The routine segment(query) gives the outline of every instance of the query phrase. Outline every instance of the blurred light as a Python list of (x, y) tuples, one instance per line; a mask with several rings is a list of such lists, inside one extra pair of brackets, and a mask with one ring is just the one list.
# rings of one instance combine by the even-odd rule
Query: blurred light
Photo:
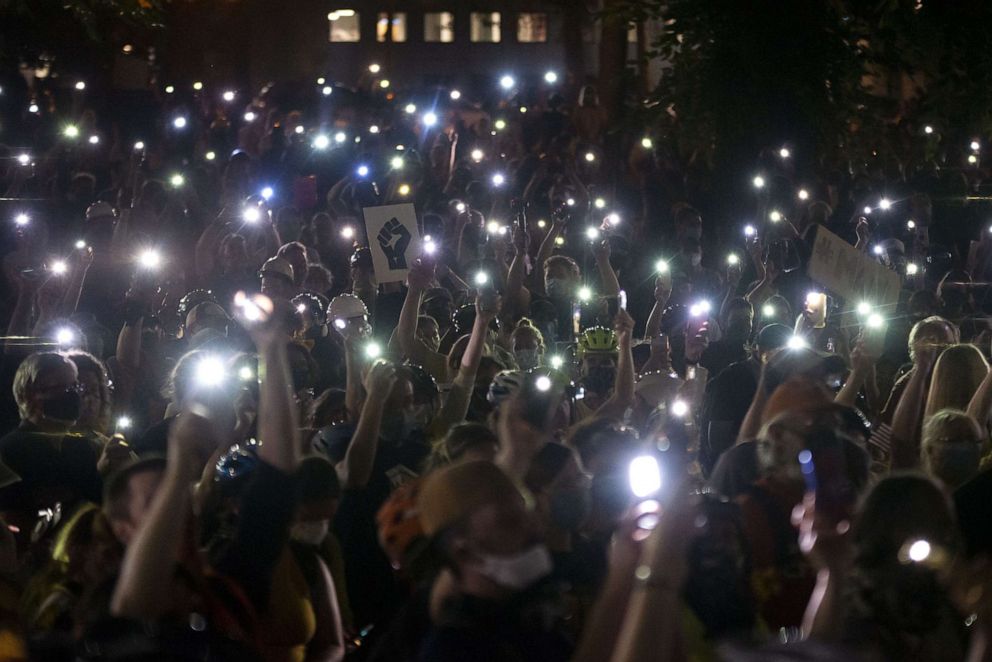
[(187, 119), (183, 116), (178, 116), (174, 118), (172, 123), (174, 128), (179, 129), (184, 129), (187, 125)]
[(116, 428), (119, 430), (126, 430), (132, 427), (132, 419), (125, 415), (118, 417), (116, 424)]
[(334, 133), (334, 141), (339, 144), (346, 142), (347, 137), (345, 133), (341, 131)]
[(600, 238), (601, 234), (599, 229), (595, 227), (588, 227), (585, 233), (588, 240), (594, 241)]
[(910, 544), (907, 555), (910, 561), (917, 563), (925, 561), (930, 557), (932, 550), (931, 544), (925, 540), (918, 540)]
[(476, 286), (483, 286), (487, 284), (489, 280), (489, 275), (482, 271), (478, 271), (474, 276), (473, 281)]
[(324, 86), (321, 91), (323, 96), (329, 96), (333, 93), (333, 88), (330, 86)]
[(806, 348), (808, 345), (806, 341), (802, 337), (797, 335), (792, 335), (788, 340), (786, 346), (790, 349), (794, 350)]
[(95, 145), (99, 144), (100, 140), (99, 136), (95, 135), (91, 135), (88, 139), (89, 144), (94, 145)]
[(542, 392), (546, 392), (550, 390), (552, 385), (551, 379), (545, 375), (540, 375), (535, 381), (535, 386), (538, 391)]
[(809, 192), (805, 189), (799, 189), (797, 195), (800, 200), (805, 201), (809, 199)]
[(660, 274), (667, 273), (669, 272), (670, 268), (668, 261), (664, 260), (658, 260), (655, 264), (655, 271)]
[(859, 302), (856, 309), (858, 314), (861, 316), (867, 316), (871, 314), (872, 310), (872, 306), (867, 302), (863, 301)]
[(211, 161), (215, 160), (216, 156), (215, 152), (211, 151), (208, 151), (204, 156), (207, 161)]
[(199, 81), (195, 82), (194, 82), (192, 86), (195, 91), (199, 91), (203, 89), (203, 83)]
[(682, 400), (677, 400), (672, 403), (671, 409), (671, 413), (675, 416), (681, 418), (687, 415), (689, 410), (688, 404)]
[(408, 114), (413, 114), (415, 113), (417, 109), (416, 105), (412, 103), (407, 103), (404, 108), (404, 112)]
[(141, 141), (136, 141), (134, 145), (134, 150), (136, 151), (140, 151), (145, 149), (145, 144)]
[(769, 219), (773, 222), (778, 222), (782, 220), (782, 214), (777, 210), (772, 210), (769, 215)]
[(405, 183), (399, 186), (397, 191), (399, 195), (405, 197), (409, 195), (411, 191), (411, 187)]
[(578, 291), (578, 296), (579, 300), (583, 302), (589, 302), (592, 298), (592, 291), (590, 287), (586, 286), (581, 286)]
[(754, 237), (756, 234), (756, 228), (752, 225), (745, 225), (744, 231), (745, 237)]
[(257, 117), (256, 113), (252, 111), (247, 111), (243, 116), (244, 121), (250, 123), (254, 121)]
[(480, 149), (476, 148), (471, 151), (470, 155), (471, 159), (477, 163), (482, 161), (484, 157), (484, 152)]
[(696, 317), (707, 315), (712, 311), (712, 307), (709, 301), (703, 300), (689, 306), (689, 312), (691, 316)]
[(388, 79), (384, 79), (380, 81), (379, 86), (382, 89), (386, 89), (390, 86), (390, 82)]
[(762, 306), (762, 313), (763, 317), (769, 318), (775, 316), (776, 312), (775, 308), (770, 304), (766, 304)]
[(892, 202), (887, 198), (882, 198), (879, 202), (879, 208), (883, 211), (887, 211), (891, 208)]
[(381, 131), (378, 125), (371, 125), (368, 130), (370, 134), (377, 134)]
[(423, 247), (425, 253), (429, 255), (434, 255), (437, 250), (437, 246), (435, 242), (428, 239), (425, 239)]
[(910, 276), (914, 276), (918, 274), (919, 268), (917, 264), (913, 263), (907, 263), (906, 268), (906, 273)]
[(422, 123), (427, 127), (431, 127), (437, 124), (438, 119), (436, 114), (432, 112), (427, 112), (422, 117)]
[(195, 373), (195, 380), (198, 385), (209, 387), (215, 387), (220, 385), (224, 382), (225, 376), (224, 364), (219, 357), (212, 356), (208, 356), (199, 360), (196, 366)]
[(978, 160), (977, 156), (973, 154), (970, 154), (967, 159), (968, 163), (973, 164), (977, 164)]
[(880, 314), (876, 313), (873, 313), (868, 316), (866, 323), (867, 327), (873, 329), (878, 329), (883, 327), (885, 322), (884, 318)]
[(556, 246), (563, 246), (565, 243), (565, 238), (561, 236), (557, 236), (554, 241)]
[(930, 125), (926, 125), (923, 130), (925, 134), (931, 134), (934, 132), (934, 128)]
[(230, 90), (223, 92), (222, 97), (224, 101), (229, 102), (234, 101), (235, 97), (235, 92)]
[(139, 253), (138, 258), (139, 265), (147, 269), (154, 269), (161, 265), (161, 256), (158, 251), (151, 249), (144, 249)]
[(402, 169), (404, 165), (404, 159), (400, 156), (395, 156), (390, 159), (390, 164), (393, 169)]
[(369, 174), (369, 170), (368, 166), (364, 165), (360, 165), (356, 171), (359, 177), (365, 177)]
[(566, 199), (566, 205), (572, 207), (570, 206), (575, 206), (576, 202), (574, 198), (570, 197)]
[(28, 111), (29, 113), (36, 114), (40, 112), (40, 109), (37, 103), (32, 102), (28, 107)]
[(17, 159), (18, 163), (22, 166), (26, 166), (30, 164), (31, 158), (29, 154), (23, 153), (18, 155)]
[(916, 222), (911, 219), (907, 221), (907, 229), (912, 230), (916, 228)]
[(621, 218), (618, 213), (612, 212), (605, 217), (605, 220), (611, 225), (619, 225), (621, 222)]
[(168, 94), (173, 94), (175, 90), (174, 86), (170, 85), (165, 87), (165, 92)]
[(83, 81), (79, 81), (77, 82), (76, 82), (74, 88), (78, 91), (82, 91), (86, 89), (86, 83)]
[(630, 488), (636, 498), (644, 498), (660, 490), (662, 485), (661, 470), (656, 458), (649, 455), (644, 455), (633, 458), (630, 463), (628, 469), (628, 477)]
[(585, 153), (584, 158), (586, 162), (594, 162), (596, 159), (596, 155), (592, 152), (590, 151)]
[(451, 100), (459, 100), (461, 97), (461, 93), (458, 89), (454, 89), (450, 91), (449, 96)]
[(506, 125), (506, 124), (505, 120), (501, 119), (497, 119), (494, 123), (494, 128), (497, 130), (501, 130), (505, 129)]
[(874, 254), (879, 256), (883, 254), (884, 250), (880, 244), (876, 244), (873, 248), (873, 252)]
[(596, 209), (601, 209), (605, 208), (606, 204), (605, 199), (601, 197), (597, 197), (594, 201), (594, 205)]
[(365, 348), (365, 354), (367, 358), (372, 359), (377, 359), (382, 355), (382, 351), (381, 347), (378, 343), (374, 342), (369, 342)]
[(789, 149), (784, 147), (779, 150), (779, 156), (784, 159), (790, 158), (791, 154), (791, 153)]
[(15, 216), (14, 221), (16, 226), (23, 227), (29, 224), (31, 218), (25, 213), (20, 213)]
[(491, 180), (493, 185), (497, 187), (502, 186), (505, 182), (505, 177), (502, 173), (497, 173), (492, 176)]
[(863, 214), (868, 215), (872, 213), (872, 208), (869, 206), (865, 206), (863, 209)]
[(653, 140), (649, 137), (643, 137), (640, 142), (642, 148), (647, 149), (653, 149)]
[(185, 182), (183, 175), (179, 173), (175, 173), (170, 177), (169, 181), (171, 186), (178, 188), (183, 186)]
[(327, 135), (320, 134), (315, 137), (313, 144), (314, 148), (320, 150), (326, 150), (330, 144), (330, 140)]
[(381, 66), (377, 63), (373, 63), (368, 66), (368, 71), (373, 74), (378, 74), (381, 70)]
[(564, 364), (564, 360), (561, 356), (557, 355), (550, 356), (550, 364), (552, 368), (556, 370), (560, 370)]
[(53, 274), (58, 275), (63, 275), (68, 272), (68, 267), (67, 263), (63, 260), (55, 260), (51, 265), (50, 269)]
[(494, 220), (489, 220), (486, 225), (486, 231), (490, 234), (497, 234), (500, 226), (498, 222)]
[(77, 138), (79, 135), (79, 129), (74, 125), (67, 125), (63, 131), (63, 135), (68, 138), (73, 139)]
[(271, 199), (274, 195), (274, 188), (270, 186), (266, 186), (261, 189), (260, 193), (261, 197), (267, 201)]
[(254, 206), (250, 206), (244, 210), (242, 216), (244, 221), (248, 223), (255, 223), (259, 221), (261, 217), (261, 212), (258, 208)]
[(243, 381), (251, 381), (255, 376), (253, 370), (248, 366), (242, 366), (238, 372), (239, 379)]
[(735, 253), (730, 253), (727, 257), (727, 261), (728, 265), (735, 266), (740, 264), (740, 259)]
[(555, 84), (558, 80), (558, 76), (556, 72), (552, 71), (547, 71), (544, 75), (544, 79), (546, 83), (551, 84)]
[(970, 147), (972, 151), (979, 151), (981, 146), (979, 142), (980, 141), (974, 140), (970, 143)]
[(74, 246), (77, 250), (81, 250), (86, 249), (87, 245), (85, 241), (86, 240), (80, 239), (75, 242)]
[(542, 219), (538, 219), (537, 224), (538, 228), (542, 229), (546, 228), (547, 224), (546, 220)]
[(352, 240), (355, 235), (355, 229), (351, 226), (344, 226), (340, 232), (341, 237), (347, 240)]
[(455, 207), (457, 212), (462, 213), (466, 211), (467, 207), (465, 203), (463, 202), (458, 202)]
[(63, 346), (71, 344), (75, 339), (75, 334), (71, 329), (63, 327), (57, 330), (55, 334), (55, 339), (58, 344)]
[(753, 186), (757, 189), (762, 189), (765, 185), (765, 180), (762, 176), (758, 175), (753, 178), (752, 182)]
[(519, 108), (519, 112), (522, 114), (526, 113), (528, 110), (526, 106), (522, 106)]
[(500, 79), (499, 83), (501, 87), (505, 90), (509, 90), (513, 88), (515, 84), (515, 81), (513, 77), (509, 75), (503, 75)]

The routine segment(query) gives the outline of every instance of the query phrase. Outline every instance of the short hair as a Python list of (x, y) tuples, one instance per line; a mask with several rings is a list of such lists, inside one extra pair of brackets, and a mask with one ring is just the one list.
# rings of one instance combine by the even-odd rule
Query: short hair
[(934, 315), (926, 318), (913, 325), (908, 337), (908, 347), (911, 359), (915, 360), (915, 354), (914, 345), (918, 337), (922, 334), (933, 330), (938, 327), (943, 327), (950, 330), (952, 338), (951, 344), (956, 344), (960, 343), (960, 330), (954, 323), (942, 317)]
[(575, 260), (567, 256), (561, 255), (554, 255), (547, 258), (544, 263), (543, 268), (546, 271), (557, 266), (570, 270), (577, 276), (580, 274), (580, 269)]
[(71, 363), (67, 357), (60, 353), (54, 352), (37, 352), (26, 357), (17, 368), (13, 381), (12, 391), (18, 408), (18, 412), (21, 419), (27, 419), (30, 414), (29, 409), (29, 400), (41, 375), (47, 371), (62, 367), (67, 363)]
[(109, 521), (125, 521), (129, 519), (129, 511), (127, 502), (130, 497), (130, 481), (133, 476), (148, 472), (164, 472), (166, 467), (166, 458), (159, 456), (149, 456), (128, 463), (110, 475), (105, 481), (103, 497), (103, 513)]

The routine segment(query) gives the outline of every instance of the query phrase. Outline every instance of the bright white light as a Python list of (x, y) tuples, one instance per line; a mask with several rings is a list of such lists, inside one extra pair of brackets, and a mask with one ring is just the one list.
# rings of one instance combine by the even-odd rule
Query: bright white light
[(251, 206), (244, 210), (242, 216), (244, 221), (251, 224), (256, 223), (260, 220), (261, 216), (261, 211), (257, 207)]
[(378, 134), (380, 131), (380, 127), (377, 125), (371, 125), (368, 130), (370, 134)]
[(334, 325), (337, 329), (344, 330), (347, 326), (347, 321), (342, 318), (336, 318), (334, 321)]
[(187, 119), (183, 116), (178, 116), (173, 119), (172, 125), (173, 123), (174, 128), (179, 129), (184, 129), (187, 125)]
[(655, 264), (655, 270), (658, 274), (668, 273), (670, 268), (669, 263), (665, 260), (658, 260)]
[(640, 142), (642, 148), (647, 149), (653, 149), (653, 140), (649, 137), (643, 137)]
[(359, 177), (365, 177), (369, 174), (369, 170), (368, 166), (364, 165), (360, 165), (356, 171)]
[(484, 272), (480, 271), (475, 274), (473, 280), (476, 286), (482, 286), (486, 285), (489, 281), (489, 276)]
[(980, 141), (974, 140), (970, 143), (970, 149), (973, 151), (979, 151), (981, 146), (979, 142)]
[(323, 96), (329, 96), (333, 93), (333, 88), (330, 86), (324, 86), (321, 91)]
[(863, 209), (863, 214), (868, 215), (872, 213), (872, 208), (869, 206), (865, 206)]
[(621, 218), (618, 213), (612, 212), (605, 217), (605, 220), (611, 225), (619, 225), (621, 222)]
[(808, 191), (805, 189), (799, 189), (797, 196), (800, 200), (804, 201), (808, 200), (810, 196)]
[(369, 65), (368, 69), (370, 73), (375, 74), (379, 73), (381, 71), (381, 67), (378, 63), (373, 63)]
[(398, 170), (403, 168), (404, 164), (404, 159), (400, 156), (395, 156), (391, 158), (390, 163), (391, 168)]
[(656, 458), (652, 456), (645, 455), (634, 458), (630, 463), (628, 473), (630, 488), (636, 498), (645, 498), (661, 489), (662, 481), (660, 467)]
[(505, 90), (509, 90), (513, 88), (515, 84), (515, 80), (512, 76), (508, 75), (503, 75), (500, 79), (499, 83), (501, 87)]
[(260, 194), (262, 198), (266, 200), (270, 200), (274, 195), (274, 188), (270, 186), (266, 186), (261, 189)]
[(558, 74), (553, 71), (547, 71), (544, 75), (544, 79), (546, 83), (551, 84), (555, 84), (558, 80)]
[(575, 206), (576, 202), (574, 198), (569, 197), (566, 201), (566, 205), (570, 207)]
[(384, 79), (380, 81), (379, 86), (382, 89), (386, 89), (390, 86), (390, 82), (388, 79)]
[(228, 90), (223, 93), (222, 97), (224, 101), (229, 102), (234, 101), (236, 95), (234, 91)]
[(257, 116), (255, 112), (251, 111), (247, 111), (243, 116), (244, 121), (250, 123), (255, 120)]
[(925, 561), (930, 557), (932, 550), (931, 544), (925, 540), (918, 540), (909, 545), (908, 557), (912, 562), (919, 563)]
[(968, 156), (967, 160), (969, 164), (976, 164), (978, 161), (977, 155), (972, 154)]
[(918, 274), (919, 268), (917, 264), (913, 263), (908, 263), (906, 267), (906, 272), (908, 276), (914, 276)]
[(17, 159), (18, 163), (22, 166), (26, 166), (30, 164), (31, 158), (29, 154), (23, 153), (18, 155)]
[(878, 256), (882, 255), (884, 251), (884, 250), (880, 244), (876, 244), (873, 248), (873, 253)]
[(857, 308), (857, 313), (861, 316), (867, 316), (871, 314), (872, 310), (872, 306), (867, 302), (862, 301), (858, 303)]
[(912, 230), (916, 228), (916, 222), (911, 219), (907, 221), (907, 229)]
[(242, 366), (238, 372), (239, 379), (243, 381), (251, 381), (254, 377), (254, 373), (252, 369), (248, 366)]
[(99, 144), (100, 140), (99, 136), (95, 135), (91, 135), (88, 139), (89, 144), (94, 145), (95, 145)]
[(145, 249), (139, 253), (138, 260), (141, 267), (148, 269), (154, 269), (161, 265), (161, 256), (158, 251), (151, 249)]
[(470, 155), (471, 159), (477, 163), (482, 161), (484, 157), (484, 152), (480, 149), (476, 148), (471, 151)]
[(169, 181), (171, 186), (175, 188), (179, 188), (183, 186), (185, 182), (185, 180), (182, 174), (176, 173), (171, 176)]
[(41, 111), (37, 103), (31, 103), (28, 107), (28, 112), (33, 114), (37, 114)]
[(565, 243), (565, 238), (561, 236), (556, 236), (554, 242), (556, 246), (563, 246)]
[(494, 128), (498, 131), (500, 131), (506, 128), (506, 121), (503, 119), (497, 119), (494, 123)]
[(756, 228), (752, 225), (746, 225), (744, 229), (744, 233), (746, 237), (752, 237), (756, 235)]
[(405, 197), (409, 195), (411, 191), (409, 184), (403, 183), (398, 187), (397, 191), (399, 195)]
[(594, 201), (594, 207), (598, 209), (603, 209), (606, 205), (606, 200), (601, 197), (597, 197)]
[(407, 103), (404, 108), (404, 112), (408, 114), (413, 114), (415, 113), (417, 109), (416, 105), (412, 103)]
[(165, 92), (168, 94), (173, 94), (175, 90), (174, 86), (170, 85), (165, 87)]
[(691, 316), (696, 317), (707, 315), (712, 311), (712, 307), (709, 301), (703, 300), (690, 306), (689, 312)]
[(774, 317), (776, 312), (774, 307), (770, 304), (766, 304), (762, 306), (762, 313), (763, 317)]
[(884, 211), (888, 211), (891, 207), (892, 203), (888, 198), (882, 198), (879, 202), (879, 208)]
[(327, 136), (323, 134), (319, 134), (314, 138), (313, 144), (314, 148), (318, 150), (326, 150), (330, 144), (330, 140)]
[(438, 119), (437, 115), (433, 112), (427, 112), (422, 117), (422, 123), (427, 127), (431, 127), (437, 124)]
[(735, 266), (740, 263), (740, 258), (736, 254), (732, 253), (727, 256), (727, 261), (728, 265)]
[(219, 357), (212, 356), (202, 358), (197, 364), (195, 371), (195, 379), (198, 385), (212, 388), (220, 385), (224, 382), (225, 376), (224, 364)]
[(883, 327), (885, 323), (884, 318), (880, 314), (876, 313), (871, 313), (868, 317), (866, 321), (867, 326), (872, 329), (879, 329)]
[(486, 229), (489, 234), (497, 234), (500, 226), (498, 222), (494, 220), (489, 220), (486, 225)]
[(551, 379), (548, 376), (542, 375), (535, 380), (535, 386), (537, 390), (542, 392), (546, 392), (550, 390), (552, 385)]
[(344, 226), (341, 230), (340, 234), (342, 238), (349, 240), (353, 239), (355, 235), (355, 229), (351, 226)]
[(216, 156), (215, 152), (211, 151), (209, 151), (205, 153), (204, 157), (207, 161), (211, 161), (215, 160)]
[(74, 139), (79, 136), (79, 129), (74, 125), (67, 125), (63, 131), (63, 135), (67, 138)]
[(377, 359), (382, 355), (382, 351), (381, 346), (375, 342), (371, 342), (366, 345), (365, 350), (366, 357), (370, 359)]
[(498, 187), (503, 185), (505, 182), (505, 177), (502, 173), (497, 173), (492, 176), (491, 180), (493, 185)]
[(64, 275), (68, 270), (68, 266), (66, 262), (62, 260), (58, 260), (53, 262), (50, 268), (53, 274), (58, 275)]
[(437, 246), (435, 242), (429, 239), (425, 239), (423, 246), (424, 253), (428, 255), (434, 255), (437, 250)]
[(791, 153), (789, 149), (784, 147), (779, 150), (779, 156), (784, 159), (790, 158), (791, 154)]
[(81, 250), (86, 249), (87, 245), (85, 241), (86, 240), (80, 239), (75, 242), (74, 246), (77, 250)]
[(296, 310), (298, 313), (302, 313), (306, 312), (307, 308), (306, 304), (302, 303), (301, 303), (296, 306)]
[(78, 91), (82, 91), (86, 89), (86, 83), (83, 81), (79, 81), (77, 82), (76, 82), (74, 88)]
[(117, 418), (116, 426), (118, 430), (125, 430), (131, 428), (132, 424), (132, 419), (127, 416), (121, 416)]
[(589, 151), (591, 152), (586, 152), (584, 156), (585, 161), (590, 163), (595, 161), (596, 160), (596, 156), (593, 152)]
[(140, 151), (145, 149), (145, 145), (142, 141), (138, 141), (134, 143), (133, 149), (136, 151)]
[(339, 144), (344, 143), (347, 137), (345, 133), (341, 131), (335, 133), (334, 137), (334, 141)]
[(806, 341), (803, 337), (796, 335), (792, 335), (787, 342), (787, 347), (794, 350), (806, 348), (808, 346)]
[(588, 227), (585, 234), (588, 240), (594, 241), (600, 238), (601, 234), (599, 229), (595, 227)]
[(459, 213), (463, 213), (466, 211), (467, 207), (465, 203), (463, 202), (458, 202), (455, 207), (457, 212)]
[(782, 220), (782, 214), (777, 210), (772, 210), (769, 215), (769, 219), (773, 222), (778, 222)]
[(29, 224), (31, 218), (25, 213), (20, 213), (15, 216), (14, 221), (16, 226), (23, 227)]
[(552, 368), (556, 370), (560, 370), (564, 364), (564, 358), (558, 355), (550, 356), (550, 364)]
[(543, 219), (539, 219), (537, 223), (538, 228), (541, 229), (545, 229), (547, 225), (547, 221)]
[(63, 346), (71, 344), (75, 339), (75, 334), (70, 328), (61, 328), (56, 331), (55, 339), (58, 344)]
[(199, 81), (195, 82), (194, 82), (192, 86), (195, 91), (199, 91), (203, 89), (203, 83)]
[(924, 128), (924, 133), (930, 135), (928, 134), (933, 134), (934, 130), (933, 126), (927, 125)]
[(451, 100), (459, 100), (461, 97), (461, 93), (458, 89), (454, 89), (450, 91), (449, 96)]
[(681, 418), (687, 415), (689, 410), (688, 404), (681, 400), (677, 400), (672, 403), (670, 411), (675, 416)]
[(762, 189), (765, 185), (765, 180), (762, 176), (758, 175), (753, 178), (752, 182), (753, 186), (757, 189)]

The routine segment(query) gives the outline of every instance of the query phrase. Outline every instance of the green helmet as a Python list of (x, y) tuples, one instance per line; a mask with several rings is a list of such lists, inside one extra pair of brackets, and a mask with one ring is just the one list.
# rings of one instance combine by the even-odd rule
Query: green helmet
[(609, 353), (616, 354), (618, 351), (618, 341), (615, 332), (611, 329), (600, 326), (596, 326), (585, 329), (581, 334), (578, 340), (577, 349), (577, 354), (580, 359), (589, 353)]

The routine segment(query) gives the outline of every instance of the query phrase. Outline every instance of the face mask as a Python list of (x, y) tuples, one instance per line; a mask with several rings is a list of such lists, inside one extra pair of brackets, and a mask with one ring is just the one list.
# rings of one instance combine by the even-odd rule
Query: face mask
[(692, 254), (690, 257), (690, 264), (694, 267), (699, 266), (701, 262), (701, 254)]
[(589, 368), (588, 373), (582, 380), (583, 386), (589, 391), (598, 395), (605, 395), (613, 389), (615, 381), (615, 368), (603, 366)]
[(481, 555), (480, 573), (501, 586), (516, 591), (522, 591), (550, 573), (552, 568), (552, 560), (546, 546), (538, 544), (518, 554), (509, 556)]
[(563, 531), (574, 532), (579, 530), (586, 519), (590, 510), (591, 498), (589, 491), (585, 489), (570, 489), (557, 491), (551, 495), (550, 504), (550, 518), (555, 527)]
[(328, 534), (330, 525), (329, 520), (318, 520), (314, 521), (297, 522), (292, 525), (290, 533), (292, 539), (298, 542), (309, 545), (314, 546), (321, 544)]
[(966, 442), (940, 443), (931, 456), (930, 464), (931, 472), (951, 487), (955, 487), (965, 482), (978, 471), (981, 459), (981, 447), (977, 444)]
[(517, 350), (514, 354), (517, 363), (521, 370), (527, 370), (538, 367), (540, 355), (539, 350), (535, 348), (536, 349), (527, 349)]
[(380, 428), (380, 437), (385, 440), (398, 443), (408, 438), (413, 431), (417, 426), (415, 412), (404, 409), (401, 413), (392, 414), (384, 416)]
[(568, 288), (569, 282), (568, 280), (559, 278), (546, 278), (546, 291), (549, 297), (553, 299), (563, 299), (569, 296)]
[(81, 403), (81, 397), (78, 391), (71, 389), (65, 391), (54, 397), (44, 400), (42, 404), (42, 411), (45, 418), (59, 421), (72, 422), (76, 421), (80, 417)]

